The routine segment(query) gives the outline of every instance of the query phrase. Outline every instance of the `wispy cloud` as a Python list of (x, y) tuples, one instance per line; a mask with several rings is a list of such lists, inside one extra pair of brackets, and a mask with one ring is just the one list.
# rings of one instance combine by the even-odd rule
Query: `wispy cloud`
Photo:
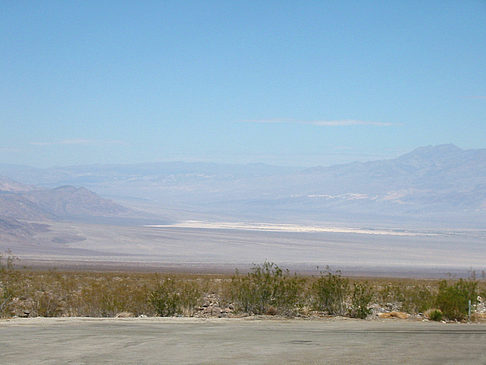
[(90, 140), (86, 139), (68, 139), (60, 141), (60, 144), (69, 145), (89, 144), (94, 144), (101, 141)]
[(308, 123), (310, 124), (320, 126), (353, 126), (357, 125), (370, 126), (391, 126), (395, 125), (393, 123), (385, 122), (364, 121), (358, 120), (334, 120), (330, 121), (312, 121)]
[(486, 95), (475, 95), (477, 96), (472, 96), (469, 98), (476, 99), (486, 100)]
[(101, 140), (81, 139), (65, 139), (65, 140), (45, 142), (43, 141), (38, 141), (30, 142), (31, 145), (38, 146), (43, 146), (64, 145), (96, 145), (119, 144), (124, 144), (124, 142), (119, 140)]
[(368, 121), (348, 119), (342, 120), (312, 120), (308, 121), (304, 120), (282, 119), (262, 119), (260, 120), (244, 120), (243, 122), (247, 123), (270, 124), (296, 124), (309, 125), (331, 127), (358, 126), (378, 126), (382, 127), (393, 126), (399, 125), (399, 124), (387, 122)]

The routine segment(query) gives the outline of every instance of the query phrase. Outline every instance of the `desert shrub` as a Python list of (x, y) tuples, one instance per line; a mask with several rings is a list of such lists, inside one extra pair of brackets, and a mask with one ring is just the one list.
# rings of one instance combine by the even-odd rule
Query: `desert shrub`
[(288, 270), (283, 270), (273, 263), (266, 262), (261, 265), (255, 265), (247, 275), (241, 275), (236, 271), (229, 284), (229, 293), (231, 301), (235, 304), (237, 310), (252, 314), (268, 314), (266, 313), (289, 315), (296, 312), (301, 302), (304, 285), (304, 280), (296, 275), (290, 275)]
[(405, 297), (402, 303), (401, 309), (406, 312), (411, 313), (422, 313), (429, 309), (433, 307), (435, 303), (435, 296), (433, 292), (430, 287), (423, 285), (413, 285), (415, 286), (408, 287), (405, 292)]
[(15, 266), (15, 262), (18, 261), (18, 258), (12, 254), (13, 253), (9, 250), (4, 254), (0, 254), (0, 272), (4, 273), (7, 272), (14, 270)]
[(34, 303), (34, 308), (35, 313), (39, 316), (48, 317), (54, 317), (58, 315), (60, 311), (60, 300), (58, 296), (54, 293), (50, 292), (40, 292), (35, 296)]
[(443, 313), (445, 317), (451, 320), (463, 320), (467, 317), (468, 311), (468, 303), (470, 299), (472, 305), (477, 304), (478, 290), (478, 281), (470, 279), (468, 280), (461, 279), (450, 284), (450, 286), (446, 280), (441, 281), (439, 285), (439, 289), (436, 300), (437, 306)]
[(147, 300), (147, 296), (151, 289), (155, 287), (154, 280), (149, 276), (140, 277), (136, 274), (84, 274), (67, 275), (63, 275), (59, 281), (61, 288), (57, 291), (60, 295), (66, 298), (65, 313), (70, 315), (100, 317), (111, 317), (121, 312), (129, 312), (136, 316), (143, 314), (154, 314), (153, 308)]
[(4, 295), (3, 291), (1, 294), (0, 292), (0, 317), (6, 316), (5, 315), (6, 309), (8, 305), (10, 298), (9, 296)]
[(354, 283), (351, 303), (351, 307), (349, 313), (351, 317), (364, 319), (371, 313), (371, 309), (369, 306), (372, 300), (374, 295), (372, 287), (366, 282), (358, 282)]
[(15, 296), (18, 290), (18, 286), (19, 280), (18, 281), (19, 273), (15, 269), (15, 263), (18, 259), (17, 257), (13, 256), (10, 250), (3, 255), (0, 252), (0, 317), (8, 315), (10, 309), (9, 306), (12, 300)]
[(328, 272), (325, 276), (322, 272), (320, 277), (312, 284), (313, 302), (314, 307), (318, 310), (325, 311), (331, 315), (344, 315), (346, 312), (346, 298), (348, 297), (350, 289), (349, 284), (349, 279), (343, 278), (339, 272), (334, 273)]
[(376, 295), (377, 299), (381, 304), (392, 303), (397, 303), (395, 302), (402, 303), (405, 297), (403, 287), (403, 285), (397, 284), (388, 283), (376, 289)]
[(161, 281), (155, 290), (149, 293), (149, 301), (154, 308), (157, 314), (164, 317), (169, 316), (173, 316), (177, 314), (191, 314), (201, 299), (201, 293), (197, 285), (192, 282), (183, 282), (170, 277), (168, 277)]
[(463, 319), (467, 317), (468, 299), (476, 306), (478, 292), (486, 297), (486, 282), (473, 279), (452, 281), (397, 279), (372, 279), (373, 286), (360, 280), (352, 280), (342, 277), (339, 272), (333, 273), (327, 272), (316, 278), (303, 278), (268, 262), (254, 267), (248, 274), (220, 275), (200, 275), (186, 274), (169, 277), (148, 273), (70, 272), (17, 270), (15, 256), (6, 253), (0, 259), (0, 316), (7, 317), (16, 315), (69, 316), (112, 317), (124, 311), (136, 315), (192, 315), (202, 298), (202, 294), (210, 294), (216, 298), (220, 307), (253, 314), (275, 314), (292, 316), (298, 313), (306, 313), (312, 308), (334, 315), (345, 315), (347, 306), (352, 317), (365, 318), (370, 312), (370, 301), (376, 298), (377, 303), (383, 303), (410, 313), (419, 312), (424, 313), (431, 308), (438, 308), (447, 319)]
[(432, 309), (427, 313), (427, 317), (431, 320), (436, 321), (441, 321), (443, 318), (443, 312), (438, 309)]
[(435, 294), (430, 285), (418, 284), (411, 284), (404, 282), (405, 283), (387, 284), (376, 291), (377, 300), (383, 305), (390, 303), (396, 303), (401, 311), (409, 313), (422, 313), (431, 308), (434, 307), (436, 300)]
[(110, 283), (115, 285), (107, 285), (107, 282), (101, 281), (90, 281), (89, 285), (83, 286), (77, 299), (79, 304), (78, 309), (81, 315), (97, 317), (111, 317), (120, 312), (129, 311), (124, 304), (126, 291), (123, 287), (112, 282)]

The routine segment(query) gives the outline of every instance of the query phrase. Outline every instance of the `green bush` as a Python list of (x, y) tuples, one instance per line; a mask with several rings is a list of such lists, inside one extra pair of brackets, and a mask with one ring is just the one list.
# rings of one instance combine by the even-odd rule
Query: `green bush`
[(445, 317), (451, 320), (463, 320), (467, 317), (469, 304), (470, 300), (472, 305), (477, 304), (478, 288), (478, 282), (475, 280), (467, 280), (461, 279), (458, 281), (450, 284), (450, 286), (446, 280), (441, 281), (439, 285), (439, 289), (436, 301), (437, 301), (437, 306), (443, 313)]
[(374, 294), (371, 286), (366, 282), (360, 283), (354, 283), (353, 290), (350, 312), (350, 316), (354, 318), (358, 318), (365, 319), (371, 312), (371, 308), (368, 307), (373, 298)]
[(177, 314), (191, 314), (194, 309), (198, 304), (201, 298), (201, 292), (195, 283), (189, 282), (183, 282), (170, 277), (168, 277), (161, 281), (156, 289), (149, 293), (149, 301), (154, 308), (157, 314), (164, 317), (169, 316), (173, 316)]
[(441, 311), (437, 309), (433, 309), (428, 315), (429, 319), (435, 321), (441, 321), (443, 319), (443, 315), (442, 311)]
[(426, 285), (402, 283), (396, 284), (388, 284), (377, 291), (377, 298), (382, 306), (388, 303), (398, 303), (400, 310), (409, 313), (422, 313), (435, 306), (436, 300), (436, 296), (430, 287)]
[(321, 273), (321, 277), (315, 281), (312, 287), (314, 307), (318, 310), (325, 311), (331, 315), (345, 315), (346, 311), (346, 304), (345, 302), (350, 290), (349, 285), (349, 279), (341, 277), (340, 272), (334, 273), (328, 272), (326, 276)]
[(283, 270), (273, 263), (266, 262), (261, 265), (255, 265), (249, 274), (242, 276), (236, 271), (229, 285), (229, 295), (231, 300), (235, 305), (237, 310), (252, 314), (274, 314), (278, 313), (286, 315), (295, 313), (301, 301), (304, 288), (304, 280), (294, 275), (290, 275), (288, 270)]
[(435, 295), (429, 287), (424, 285), (415, 285), (406, 288), (404, 298), (402, 305), (401, 310), (410, 313), (423, 313), (434, 306), (435, 302)]

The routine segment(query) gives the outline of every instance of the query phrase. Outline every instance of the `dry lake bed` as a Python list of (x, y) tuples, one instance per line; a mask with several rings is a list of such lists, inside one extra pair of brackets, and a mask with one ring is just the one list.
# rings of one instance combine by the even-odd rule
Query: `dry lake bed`
[(0, 240), (0, 252), (11, 248), (13, 254), (20, 257), (22, 265), (46, 267), (92, 269), (114, 268), (120, 270), (131, 270), (158, 271), (161, 267), (173, 271), (210, 272), (232, 272), (236, 268), (244, 269), (267, 260), (294, 271), (316, 274), (327, 265), (351, 275), (418, 277), (446, 277), (449, 273), (463, 275), (472, 269), (479, 273), (485, 269), (486, 255), (486, 230), (404, 230), (360, 228), (256, 224), (252, 225), (234, 224), (204, 225), (192, 223), (191, 227), (160, 226), (154, 227), (132, 226), (110, 226), (74, 223), (52, 223), (48, 230), (21, 244)]

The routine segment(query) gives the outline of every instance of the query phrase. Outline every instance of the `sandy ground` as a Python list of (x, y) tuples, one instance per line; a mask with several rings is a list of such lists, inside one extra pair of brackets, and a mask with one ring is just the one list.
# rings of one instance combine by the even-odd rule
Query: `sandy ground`
[(97, 364), (101, 363), (124, 364), (292, 364), (486, 364), (486, 324), (448, 324), (397, 320), (379, 321), (366, 321), (346, 319), (320, 320), (274, 320), (214, 319), (208, 320), (180, 318), (174, 319), (148, 318), (122, 319), (36, 318), (7, 320), (0, 321), (1, 364)]

